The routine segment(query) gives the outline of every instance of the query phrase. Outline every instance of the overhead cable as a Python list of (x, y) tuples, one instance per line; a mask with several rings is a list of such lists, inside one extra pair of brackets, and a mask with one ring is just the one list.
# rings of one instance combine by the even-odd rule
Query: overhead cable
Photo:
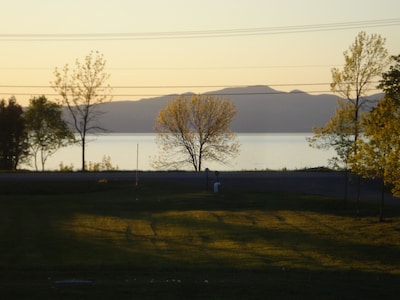
[(364, 21), (359, 21), (335, 23), (315, 24), (307, 25), (285, 26), (260, 27), (252, 28), (217, 29), (211, 30), (150, 32), (107, 33), (69, 33), (65, 34), (55, 33), (42, 33), (38, 34), (32, 33), (25, 33), (19, 34), (15, 33), (5, 34), (0, 34), (0, 41), (112, 41), (135, 40), (150, 40), (173, 39), (213, 38), (264, 35), (269, 35), (310, 32), (329, 31), (376, 27), (399, 26), (400, 22), (399, 17), (394, 19), (384, 19)]
[[(166, 89), (189, 88), (252, 88), (267, 87), (265, 86), (272, 87), (279, 87), (302, 86), (325, 86), (330, 85), (330, 83), (324, 82), (315, 82), (313, 83), (283, 83), (263, 85), (243, 85), (245, 84), (237, 85), (230, 84), (224, 85), (226, 84), (214, 85), (124, 85), (118, 86), (120, 85), (113, 85), (109, 87), (116, 89)], [(52, 88), (52, 86), (48, 85), (0, 85), (0, 88)], [(368, 84), (378, 84), (380, 81), (369, 81)], [(101, 88), (108, 88), (108, 86), (102, 86)]]

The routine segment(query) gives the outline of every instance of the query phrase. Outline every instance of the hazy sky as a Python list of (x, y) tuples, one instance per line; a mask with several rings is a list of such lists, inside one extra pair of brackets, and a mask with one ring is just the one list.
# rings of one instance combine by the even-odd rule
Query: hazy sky
[[(387, 48), (392, 55), (400, 54), (400, 1), (396, 0), (302, 0), (242, 0), (206, 0), (198, 1), (176, 0), (57, 0), (12, 0), (2, 4), (2, 15), (0, 19), (0, 98), (8, 99), (11, 94), (15, 94), (19, 103), (26, 105), (30, 97), (43, 94), (52, 98), (53, 90), (45, 87), (54, 79), (53, 72), (55, 67), (63, 67), (66, 63), (73, 64), (76, 59), (82, 59), (92, 50), (97, 50), (104, 54), (107, 61), (107, 71), (112, 75), (109, 82), (114, 88), (114, 100), (147, 98), (158, 95), (187, 92), (201, 92), (219, 89), (226, 86), (269, 85), (275, 89), (287, 91), (299, 89), (309, 92), (315, 91), (328, 92), (331, 79), (331, 68), (343, 65), (343, 53), (352, 43), (361, 30), (382, 35), (386, 40)], [(381, 20), (398, 19), (389, 26), (381, 26)], [(32, 86), (26, 89), (17, 86)], [(352, 22), (365, 22), (360, 25)]]

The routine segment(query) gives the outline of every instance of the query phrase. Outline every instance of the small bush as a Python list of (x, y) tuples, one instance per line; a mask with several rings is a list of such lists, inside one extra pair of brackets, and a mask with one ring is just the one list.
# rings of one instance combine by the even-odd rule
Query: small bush
[(63, 162), (60, 162), (59, 166), (59, 170), (62, 172), (72, 172), (74, 168), (73, 164), (68, 165), (64, 165)]
[(85, 167), (86, 170), (89, 171), (95, 172), (104, 171), (115, 171), (119, 169), (118, 166), (114, 166), (111, 162), (111, 158), (110, 156), (106, 156), (104, 155), (101, 162), (88, 162)]

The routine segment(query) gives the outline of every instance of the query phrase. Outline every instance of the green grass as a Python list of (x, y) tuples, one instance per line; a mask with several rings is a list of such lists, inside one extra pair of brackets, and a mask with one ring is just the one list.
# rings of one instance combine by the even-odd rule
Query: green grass
[[(49, 182), (24, 183), (24, 192), (17, 192), (20, 183), (0, 183), (0, 242), (0, 294), (7, 299), (58, 299), (145, 298), (236, 299), (279, 299), (396, 298), (399, 292), (400, 268), (400, 210), (396, 207), (386, 207), (386, 222), (379, 223), (376, 215), (378, 208), (376, 204), (362, 203), (361, 217), (354, 217), (354, 203), (349, 202), (344, 210), (342, 199), (278, 193), (257, 193), (245, 190), (224, 191), (217, 195), (192, 187), (148, 181), (138, 191), (131, 183), (121, 182)], [(90, 280), (93, 284), (59, 284), (64, 279)]]

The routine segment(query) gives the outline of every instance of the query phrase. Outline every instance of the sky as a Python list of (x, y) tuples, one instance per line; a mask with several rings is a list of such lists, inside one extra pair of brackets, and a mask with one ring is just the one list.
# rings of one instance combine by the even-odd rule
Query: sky
[(391, 55), (400, 55), (400, 0), (338, 0), (332, 1), (310, 0), (281, 0), (277, 1), (257, 0), (205, 0), (199, 1), (167, 0), (12, 0), (2, 4), (2, 15), (0, 19), (0, 99), (7, 99), (13, 94), (21, 105), (27, 105), (30, 98), (44, 94), (50, 99), (57, 99), (49, 85), (54, 78), (54, 68), (61, 68), (66, 64), (73, 66), (76, 59), (83, 60), (92, 50), (101, 52), (107, 61), (106, 70), (110, 75), (109, 83), (113, 88), (113, 100), (135, 100), (168, 94), (191, 92), (199, 93), (237, 86), (266, 85), (281, 91), (301, 90), (312, 93), (328, 93), (331, 80), (331, 67), (342, 67), (344, 62), (343, 53), (354, 41), (358, 33), (363, 30), (369, 34), (376, 33), (386, 38), (386, 47)]

